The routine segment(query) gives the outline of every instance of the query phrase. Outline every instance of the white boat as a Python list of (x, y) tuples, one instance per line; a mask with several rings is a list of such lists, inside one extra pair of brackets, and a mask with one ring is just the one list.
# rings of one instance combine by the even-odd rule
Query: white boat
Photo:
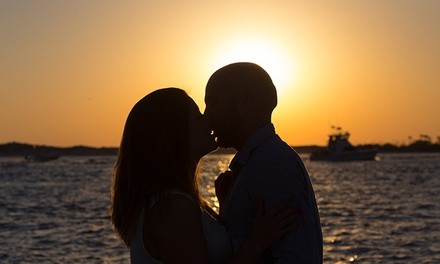
[(333, 128), (337, 131), (329, 136), (328, 146), (329, 147), (325, 150), (316, 151), (311, 154), (310, 159), (312, 161), (347, 161), (370, 160), (375, 160), (377, 153), (377, 149), (367, 148), (355, 148), (348, 140), (350, 134), (347, 132), (342, 132), (340, 127)]

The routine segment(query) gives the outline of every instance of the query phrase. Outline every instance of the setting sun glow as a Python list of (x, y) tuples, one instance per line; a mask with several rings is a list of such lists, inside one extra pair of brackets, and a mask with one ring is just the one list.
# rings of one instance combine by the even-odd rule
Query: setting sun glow
[(238, 39), (234, 39), (229, 43), (225, 43), (216, 56), (215, 63), (217, 69), (233, 62), (252, 62), (256, 63), (265, 69), (270, 75), (279, 93), (282, 93), (288, 85), (294, 82), (298, 76), (298, 70), (294, 60), (293, 62), (290, 57), (291, 52), (287, 52), (283, 47), (262, 39), (255, 38), (251, 39), (246, 39), (242, 40)]
[(128, 112), (139, 99), (156, 89), (173, 86), (185, 89), (203, 111), (205, 86), (211, 74), (225, 65), (240, 61), (254, 62), (261, 66), (270, 74), (278, 92), (278, 104), (272, 119), (278, 134), (291, 145), (325, 145), (331, 125), (337, 125), (350, 132), (352, 144), (383, 143), (401, 144), (422, 134), (430, 135), (434, 139), (440, 136), (440, 48), (440, 1), (431, 0), (419, 1), (349, 1), (287, 1), (283, 0), (263, 1), (118, 1), (114, 0), (70, 1), (0, 1), (0, 144), (13, 141), (34, 144), (62, 146), (82, 145), (95, 146), (118, 146)]

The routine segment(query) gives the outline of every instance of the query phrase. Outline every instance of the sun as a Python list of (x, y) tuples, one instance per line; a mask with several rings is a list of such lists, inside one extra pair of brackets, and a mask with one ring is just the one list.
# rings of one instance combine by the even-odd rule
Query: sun
[(222, 47), (217, 54), (215, 61), (215, 68), (217, 69), (231, 63), (238, 62), (252, 62), (258, 64), (268, 72), (277, 88), (278, 92), (282, 92), (288, 88), (297, 78), (298, 70), (291, 57), (281, 46), (259, 39), (247, 39), (245, 40), (236, 40), (232, 43), (227, 44)]

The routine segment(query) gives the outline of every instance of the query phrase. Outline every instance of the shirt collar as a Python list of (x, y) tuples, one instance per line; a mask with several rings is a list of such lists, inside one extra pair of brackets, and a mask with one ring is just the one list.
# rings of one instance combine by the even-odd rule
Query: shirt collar
[(249, 158), (252, 153), (263, 141), (272, 136), (275, 135), (275, 129), (272, 123), (271, 123), (262, 127), (256, 131), (249, 137), (244, 146), (234, 157), (230, 163), (229, 168), (233, 171), (238, 172), (241, 168), (247, 164)]

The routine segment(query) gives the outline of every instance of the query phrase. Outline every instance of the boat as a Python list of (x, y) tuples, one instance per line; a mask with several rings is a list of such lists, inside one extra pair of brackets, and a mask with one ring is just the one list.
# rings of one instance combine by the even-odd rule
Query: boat
[(344, 133), (340, 127), (331, 127), (337, 131), (329, 135), (328, 146), (326, 150), (320, 150), (313, 152), (310, 156), (310, 161), (352, 161), (375, 160), (377, 153), (377, 149), (371, 148), (357, 148), (352, 145), (349, 141), (350, 134), (348, 131)]
[(55, 160), (59, 158), (59, 156), (57, 155), (44, 155), (38, 154), (36, 155), (27, 155), (24, 157), (27, 161), (38, 162), (45, 162)]

